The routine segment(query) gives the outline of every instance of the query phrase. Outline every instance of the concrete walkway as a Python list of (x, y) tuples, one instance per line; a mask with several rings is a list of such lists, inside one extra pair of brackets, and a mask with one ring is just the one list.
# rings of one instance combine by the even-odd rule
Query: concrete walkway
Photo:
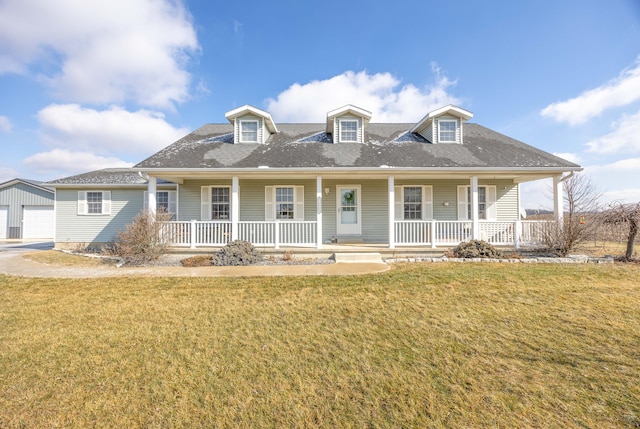
[(15, 245), (8, 246), (4, 245), (0, 246), (0, 273), (17, 276), (43, 278), (89, 278), (112, 277), (242, 277), (265, 276), (293, 276), (324, 275), (328, 276), (343, 275), (356, 275), (383, 272), (390, 268), (386, 263), (359, 263), (355, 262), (312, 265), (278, 265), (227, 267), (91, 267), (76, 267), (48, 265), (25, 259), (23, 254), (39, 250), (48, 250), (50, 246), (35, 244), (21, 246)]

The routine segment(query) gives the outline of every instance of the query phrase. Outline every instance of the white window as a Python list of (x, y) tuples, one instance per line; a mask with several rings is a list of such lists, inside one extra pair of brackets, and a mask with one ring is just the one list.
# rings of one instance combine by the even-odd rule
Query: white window
[(438, 125), (439, 136), (438, 138), (439, 142), (456, 142), (456, 133), (457, 121), (453, 120), (439, 120)]
[(358, 140), (357, 136), (358, 132), (358, 120), (340, 120), (339, 123), (340, 131), (339, 129), (340, 137), (340, 142), (357, 142)]
[[(483, 220), (496, 220), (496, 186), (478, 186), (478, 219)], [(471, 186), (458, 186), (458, 220), (469, 220), (472, 218), (471, 191)]]
[(426, 220), (433, 219), (432, 186), (398, 186), (394, 188), (395, 208), (395, 218), (398, 220)]
[(304, 220), (304, 186), (265, 186), (265, 220), (293, 220), (300, 221)]
[(78, 206), (77, 215), (105, 215), (111, 213), (111, 191), (78, 191)]
[(227, 186), (203, 186), (201, 189), (201, 220), (231, 220), (231, 189)]
[(259, 124), (257, 120), (241, 120), (240, 123), (240, 142), (245, 142), (249, 143), (254, 142), (252, 143), (258, 142), (258, 128)]
[[(177, 211), (177, 191), (156, 191), (156, 212), (164, 212), (169, 213), (175, 215)], [(144, 210), (146, 211), (148, 208), (148, 191), (144, 191)]]

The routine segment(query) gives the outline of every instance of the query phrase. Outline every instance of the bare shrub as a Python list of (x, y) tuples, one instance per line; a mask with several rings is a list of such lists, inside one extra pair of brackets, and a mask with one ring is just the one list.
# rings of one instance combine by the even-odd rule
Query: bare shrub
[(459, 258), (502, 258), (503, 256), (502, 252), (487, 242), (482, 240), (473, 240), (461, 243), (452, 250), (454, 257)]
[(627, 230), (625, 259), (630, 260), (634, 255), (634, 244), (640, 228), (640, 202), (633, 204), (624, 204), (620, 202), (615, 202), (610, 205), (609, 209), (603, 215), (604, 223), (618, 226), (623, 225), (627, 227)]
[(548, 252), (561, 256), (565, 256), (575, 249), (579, 244), (593, 237), (599, 222), (598, 213), (600, 209), (599, 201), (601, 194), (597, 188), (586, 175), (575, 174), (563, 182), (565, 212), (562, 223), (550, 222), (543, 229), (543, 242)]
[(285, 261), (293, 261), (295, 258), (293, 252), (290, 250), (286, 250), (283, 254), (282, 260)]
[(255, 264), (260, 262), (263, 260), (263, 256), (259, 253), (251, 243), (241, 240), (237, 240), (231, 242), (226, 245), (216, 254), (212, 258), (212, 264), (216, 266), (243, 266)]
[(118, 232), (116, 239), (111, 247), (112, 253), (122, 258), (126, 264), (133, 265), (139, 265), (151, 261), (156, 260), (161, 256), (166, 253), (172, 240), (168, 231), (164, 226), (164, 222), (171, 220), (171, 215), (165, 212), (158, 212), (154, 215), (144, 210), (138, 214), (130, 224), (126, 225), (124, 229)]

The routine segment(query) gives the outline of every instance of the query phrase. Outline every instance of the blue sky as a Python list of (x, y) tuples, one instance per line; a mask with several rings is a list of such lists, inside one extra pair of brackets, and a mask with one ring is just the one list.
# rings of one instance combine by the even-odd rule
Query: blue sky
[[(604, 194), (603, 202), (615, 200), (640, 201), (640, 0), (599, 0), (475, 1), (439, 2), (426, 0), (389, 2), (292, 0), (231, 2), (147, 0), (0, 0), (0, 182), (16, 177), (49, 180), (99, 168), (133, 165), (203, 124), (224, 121), (224, 112), (247, 103), (269, 111), (277, 122), (323, 122), (327, 111), (351, 103), (373, 112), (372, 122), (413, 122), (431, 110), (452, 103), (474, 112), (473, 121), (585, 166), (585, 172)], [(529, 208), (551, 207), (547, 180), (524, 185), (523, 204)]]

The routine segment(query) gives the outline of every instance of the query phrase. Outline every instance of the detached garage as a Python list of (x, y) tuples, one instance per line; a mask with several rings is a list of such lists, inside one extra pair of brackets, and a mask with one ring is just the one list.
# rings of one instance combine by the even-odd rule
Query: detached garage
[(0, 184), (0, 239), (19, 239), (32, 240), (37, 239), (52, 240), (54, 236), (55, 223), (54, 210), (54, 190), (43, 186), (39, 182), (22, 179), (15, 179)]

